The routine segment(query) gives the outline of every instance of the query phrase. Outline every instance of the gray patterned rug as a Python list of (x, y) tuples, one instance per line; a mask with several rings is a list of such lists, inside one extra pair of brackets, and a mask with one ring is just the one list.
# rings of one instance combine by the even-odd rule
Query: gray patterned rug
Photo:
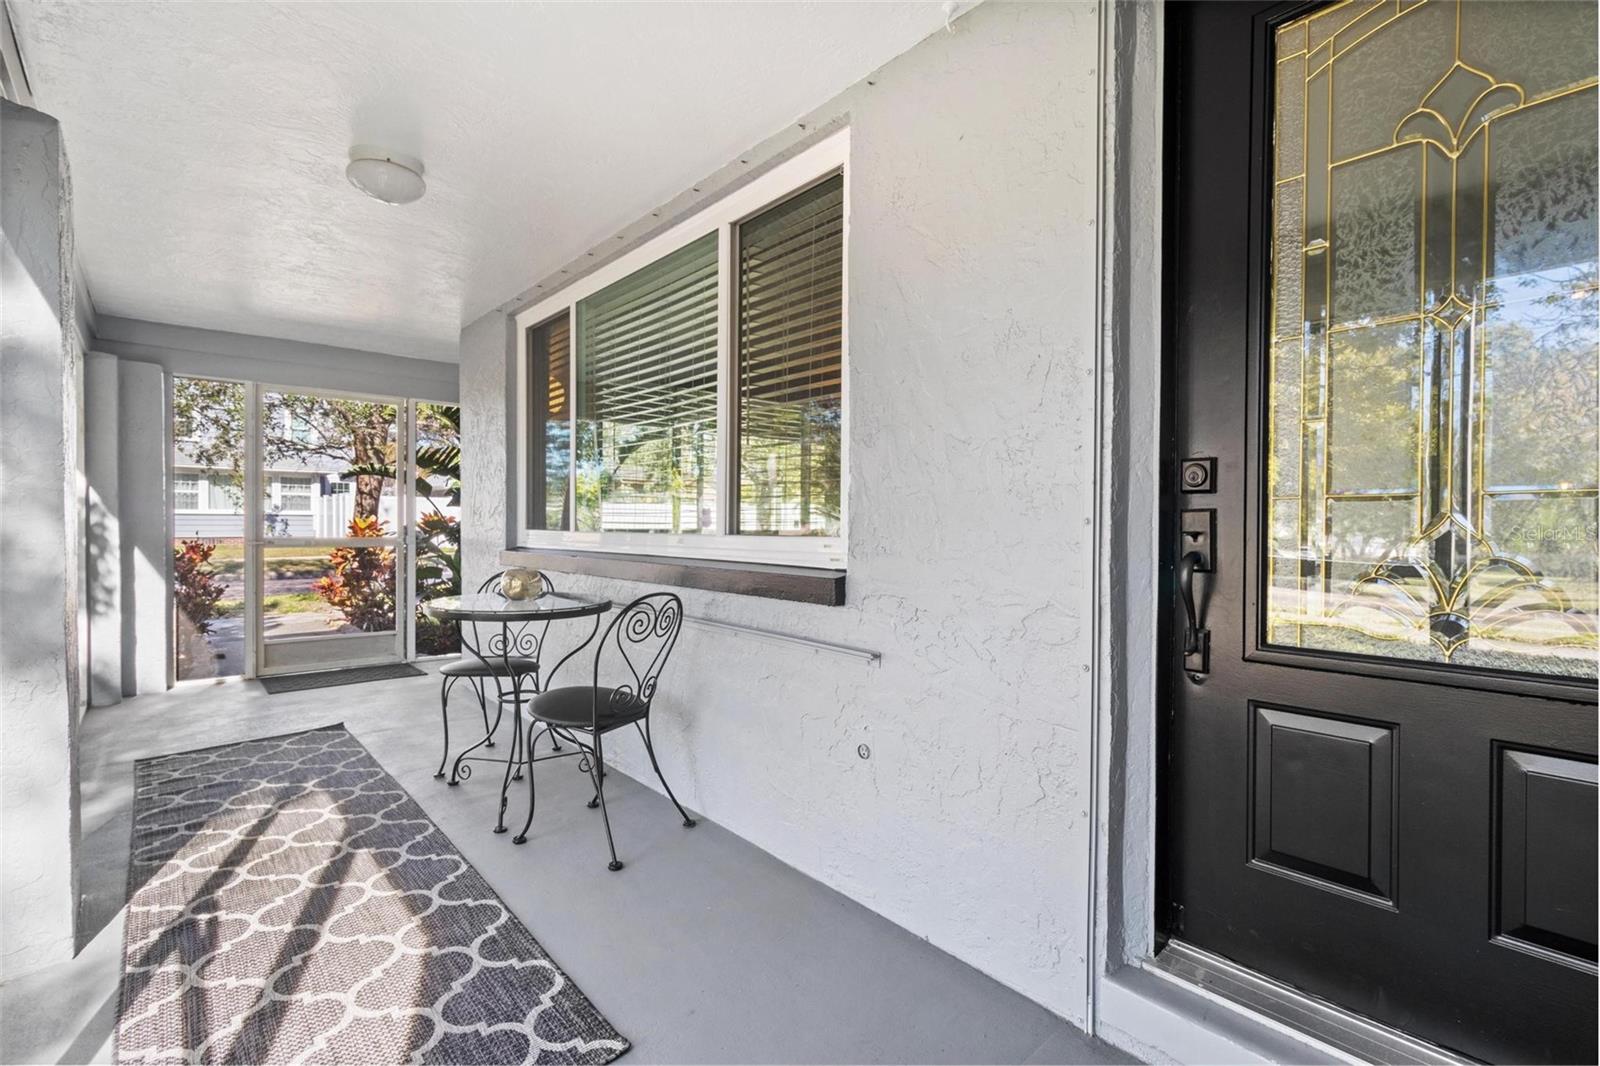
[(137, 764), (129, 902), (116, 1048), (119, 1062), (609, 1063), (630, 1046), (554, 962), (424, 811), (342, 725), (142, 761)]

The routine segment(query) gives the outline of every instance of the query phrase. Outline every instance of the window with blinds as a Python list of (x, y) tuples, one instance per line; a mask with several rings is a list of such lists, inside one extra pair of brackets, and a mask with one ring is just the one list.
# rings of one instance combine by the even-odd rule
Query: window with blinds
[(569, 284), (520, 314), (521, 545), (838, 568), (846, 564), (843, 476), (845, 181), (848, 141), (840, 131)]
[(718, 235), (714, 231), (578, 302), (576, 309), (579, 357), (577, 379), (574, 505), (577, 531), (691, 534), (716, 528), (717, 491), (715, 478), (718, 422)]
[(568, 489), (571, 471), (571, 412), (569, 402), (571, 378), (569, 315), (565, 312), (530, 329), (530, 464), (528, 492), (528, 529), (572, 530), (570, 499)]
[(736, 399), (738, 494), (737, 532), (748, 534), (838, 536), (840, 529), (842, 379), (843, 177), (837, 173), (739, 226), (736, 285)]

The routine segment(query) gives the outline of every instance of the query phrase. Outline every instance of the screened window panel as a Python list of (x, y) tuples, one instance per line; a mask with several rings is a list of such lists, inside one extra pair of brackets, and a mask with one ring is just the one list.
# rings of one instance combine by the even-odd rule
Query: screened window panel
[(737, 274), (737, 394), (739, 497), (738, 531), (747, 534), (837, 536), (840, 532), (842, 383), (843, 177), (836, 174), (740, 226)]
[(642, 533), (695, 533), (714, 529), (716, 511), (718, 254), (716, 233), (712, 233), (581, 301), (577, 306), (578, 350), (577, 430), (574, 499), (577, 530)]
[(531, 401), (533, 437), (529, 451), (533, 466), (530, 478), (530, 528), (554, 530), (572, 529), (569, 486), (571, 470), (571, 410), (570, 405), (571, 353), (569, 316), (564, 313), (532, 329), (531, 336)]

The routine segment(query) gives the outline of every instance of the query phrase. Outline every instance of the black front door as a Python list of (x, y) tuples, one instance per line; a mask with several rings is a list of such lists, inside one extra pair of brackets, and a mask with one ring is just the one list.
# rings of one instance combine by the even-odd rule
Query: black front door
[(1331, 4), (1170, 4), (1169, 355), (1173, 457), (1169, 501), (1171, 607), (1163, 829), (1166, 933), (1468, 1056), (1497, 1061), (1596, 1061), (1596, 849), (1597, 497), (1600, 493), (1600, 298), (1597, 294), (1596, 4), (1349, 0)]

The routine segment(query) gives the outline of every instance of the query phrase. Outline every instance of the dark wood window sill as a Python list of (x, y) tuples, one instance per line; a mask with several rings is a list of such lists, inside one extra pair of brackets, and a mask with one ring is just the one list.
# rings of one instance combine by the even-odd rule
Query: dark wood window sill
[(504, 550), (499, 558), (503, 565), (578, 574), (832, 606), (845, 604), (845, 571), (774, 564), (706, 560), (635, 554), (523, 547)]

